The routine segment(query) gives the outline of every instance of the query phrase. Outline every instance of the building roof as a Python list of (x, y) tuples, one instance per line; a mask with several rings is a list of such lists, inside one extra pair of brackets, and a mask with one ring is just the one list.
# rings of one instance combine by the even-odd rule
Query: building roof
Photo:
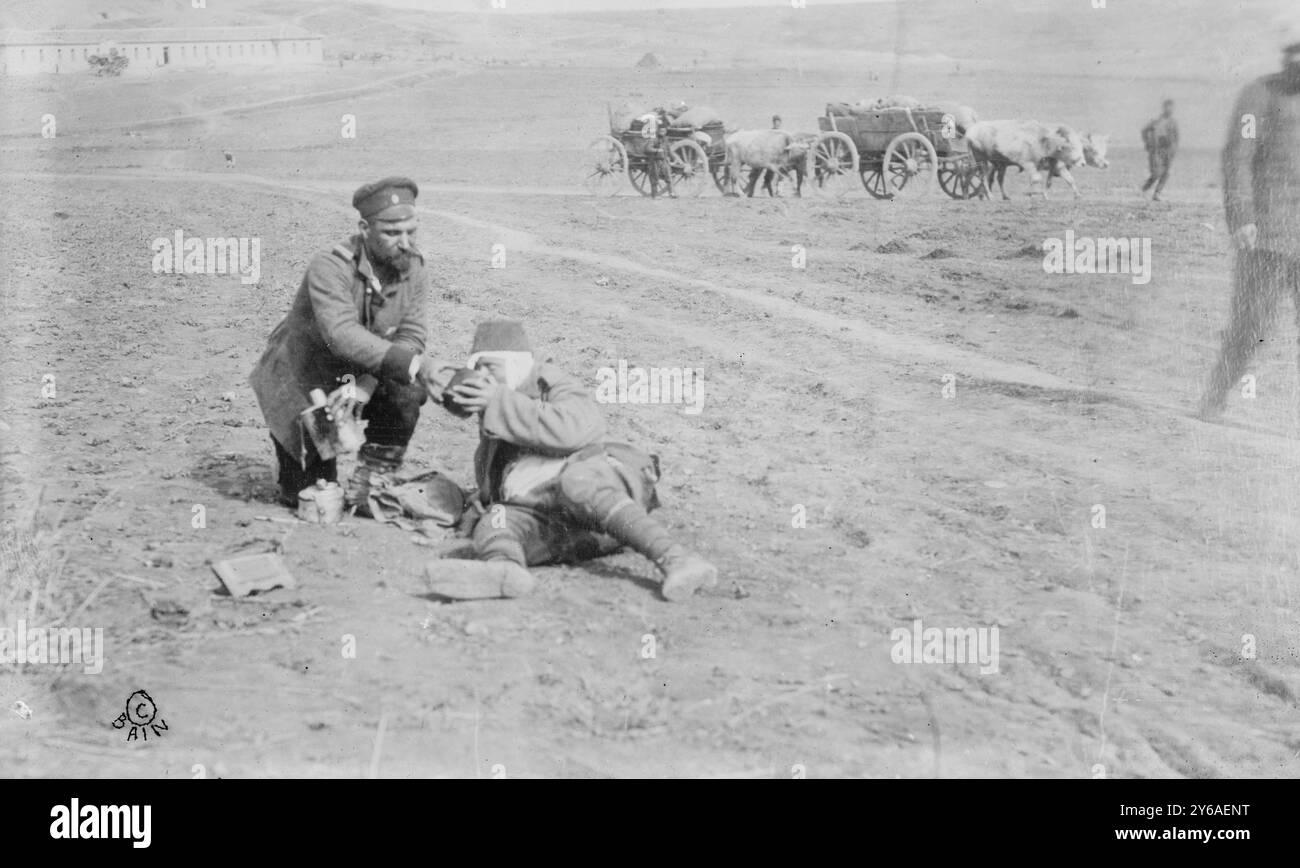
[(224, 27), (64, 29), (35, 31), (8, 30), (0, 31), (0, 45), (97, 45), (104, 43), (124, 44), (214, 42), (239, 42), (292, 39), (321, 39), (322, 37), (297, 26), (287, 25)]

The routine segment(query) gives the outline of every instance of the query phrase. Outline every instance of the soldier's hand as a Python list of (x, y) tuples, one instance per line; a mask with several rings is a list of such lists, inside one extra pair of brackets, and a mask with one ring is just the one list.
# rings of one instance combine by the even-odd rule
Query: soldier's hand
[(1247, 250), (1251, 250), (1255, 249), (1257, 242), (1258, 231), (1255, 223), (1247, 223), (1234, 232), (1232, 236), (1234, 243), (1238, 249)]
[(327, 396), (327, 413), (333, 420), (340, 420), (349, 415), (358, 415), (371, 398), (378, 381), (373, 376), (363, 375), (360, 379), (347, 381)]
[(504, 387), (489, 374), (485, 372), (480, 372), (480, 377), (456, 385), (450, 390), (456, 397), (457, 402), (462, 409), (471, 412), (481, 412), (486, 409), (497, 392)]
[(427, 393), (434, 402), (441, 402), (442, 394), (457, 369), (456, 366), (436, 361), (427, 357), (422, 357), (416, 378), (416, 382), (423, 385)]

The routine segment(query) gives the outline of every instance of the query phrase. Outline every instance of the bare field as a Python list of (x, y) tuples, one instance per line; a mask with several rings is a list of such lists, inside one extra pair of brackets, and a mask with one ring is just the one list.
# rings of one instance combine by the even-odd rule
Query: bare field
[[(635, 97), (709, 102), (755, 127), (778, 110), (791, 128), (812, 129), (824, 103), (866, 91), (832, 72), (632, 74), (550, 69), (434, 73), (400, 82), (373, 82), (420, 69), (383, 67), (291, 82), (248, 75), (223, 88), (195, 74), (148, 91), (121, 81), (5, 93), (3, 244), (4, 520), (56, 527), (68, 558), (58, 593), (65, 612), (98, 590), (80, 620), (106, 629), (104, 673), (0, 670), (0, 705), (25, 700), (41, 724), (0, 716), (0, 774), (188, 777), (195, 763), (223, 776), (486, 776), (760, 776), (1033, 776), (1108, 777), (1295, 776), (1297, 739), (1295, 348), (1290, 320), (1260, 352), (1255, 400), (1235, 399), (1223, 426), (1189, 418), (1226, 314), (1228, 261), (1212, 135), (1180, 156), (1166, 204), (1137, 196), (1146, 165), (1122, 108), (1110, 170), (1076, 172), (1084, 197), (1027, 202), (1014, 175), (1015, 202), (952, 202), (938, 193), (880, 203), (862, 192), (775, 199), (591, 197), (580, 188), (584, 144), (604, 131), (604, 103)], [(308, 257), (353, 230), (347, 199), (360, 181), (405, 173), (423, 183), (423, 246), (432, 264), (431, 353), (465, 354), (474, 323), (496, 314), (524, 318), (536, 343), (593, 386), (602, 365), (684, 366), (704, 371), (707, 393), (699, 416), (672, 406), (606, 405), (613, 433), (663, 456), (662, 518), (721, 567), (722, 585), (680, 607), (658, 601), (648, 562), (626, 553), (576, 568), (540, 568), (541, 590), (525, 601), (439, 604), (421, 595), (418, 572), (430, 549), (391, 526), (277, 524), (270, 441), (245, 378), (292, 297)], [(262, 238), (261, 281), (152, 273), (150, 241), (175, 233)], [(1000, 670), (893, 662), (891, 630), (924, 624), (999, 628)], [(1041, 244), (1064, 233), (1151, 238), (1152, 276), (1045, 274)], [(269, 542), (281, 545), (300, 587), (241, 603), (217, 595), (208, 559)], [(426, 406), (410, 459), (470, 482), (473, 428)], [(1052, 81), (969, 101), (990, 117), (1028, 103), (1059, 120), (1106, 129), (1100, 101), (1078, 118)], [(170, 730), (145, 753), (108, 726), (128, 693), (143, 687), (156, 699)], [(57, 139), (11, 132), (46, 110), (61, 117)], [(286, 105), (247, 106), (335, 86), (356, 92)], [(98, 124), (188, 116), (128, 133)], [(1216, 132), (1227, 109), (1219, 95), (1202, 107)], [(357, 140), (338, 137), (343, 113), (358, 118)], [(507, 267), (490, 268), (492, 245), (505, 245)], [(57, 376), (57, 398), (41, 398), (44, 375)], [(1254, 636), (1258, 659), (1242, 659), (1243, 634)], [(339, 654), (343, 636), (356, 638), (356, 660)], [(1148, 106), (1160, 82), (1124, 105)], [(191, 527), (193, 506), (205, 506), (207, 527)]]

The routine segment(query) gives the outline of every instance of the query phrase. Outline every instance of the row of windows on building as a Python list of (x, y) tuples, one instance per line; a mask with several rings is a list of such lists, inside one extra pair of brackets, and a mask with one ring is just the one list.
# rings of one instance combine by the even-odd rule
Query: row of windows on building
[[(203, 45), (203, 57), (222, 57), (224, 52), (224, 57), (235, 57), (235, 48), (238, 48), (238, 56), (257, 56), (257, 45), (252, 44), (226, 45), (215, 45), (215, 55), (212, 45)], [(180, 57), (200, 57), (198, 45), (191, 46), (179, 45)], [(153, 59), (152, 46), (145, 46), (145, 59)], [(268, 55), (268, 44), (260, 43), (260, 56)], [(133, 46), (134, 59), (140, 59), (141, 46)], [(291, 53), (297, 55), (299, 42), (290, 42)], [(45, 49), (38, 49), (38, 60), (42, 63), (45, 59)], [(75, 59), (77, 49), (68, 49), (68, 59)], [(89, 49), (81, 48), (81, 59), (88, 59)], [(57, 52), (57, 59), (61, 61), (64, 57), (64, 49), (60, 48)], [(20, 49), (20, 60), (25, 62), (27, 49)], [(304, 43), (304, 54), (310, 53), (310, 48)], [(192, 55), (187, 53), (187, 49), (192, 49)], [(246, 46), (248, 50), (246, 55), (245, 50)]]

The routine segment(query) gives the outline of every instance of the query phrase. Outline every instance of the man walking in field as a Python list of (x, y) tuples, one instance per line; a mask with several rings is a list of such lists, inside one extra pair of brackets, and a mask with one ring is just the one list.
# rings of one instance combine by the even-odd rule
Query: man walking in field
[(1297, 320), (1300, 324), (1300, 13), (1292, 13), (1283, 30), (1283, 70), (1253, 81), (1240, 94), (1230, 120), (1227, 142), (1223, 151), (1224, 197), (1227, 226), (1236, 249), (1230, 322), (1223, 334), (1223, 344), (1200, 406), (1201, 418), (1215, 418), (1225, 410), (1228, 393), (1243, 375), (1258, 345), (1263, 341), (1282, 295), (1289, 294), (1297, 306)]
[(1142, 130), (1142, 138), (1148, 154), (1149, 166), (1149, 177), (1142, 187), (1143, 194), (1155, 184), (1152, 201), (1160, 201), (1160, 195), (1168, 179), (1172, 161), (1177, 150), (1179, 136), (1177, 123), (1173, 117), (1174, 101), (1168, 99), (1163, 102), (1161, 115), (1149, 122)]
[(346, 489), (347, 502), (358, 506), (360, 514), (368, 514), (368, 495), (373, 474), (395, 473), (400, 467), (426, 398), (432, 393), (437, 401), (454, 368), (442, 368), (425, 356), (428, 284), (423, 255), (415, 245), (418, 222), (414, 202), (419, 189), (410, 179), (394, 177), (360, 187), (351, 200), (360, 215), (358, 234), (311, 259), (288, 314), (274, 330), (250, 380), (270, 429), (279, 467), (280, 500), (287, 506), (296, 506), (298, 493), (319, 479), (337, 481), (336, 459), (322, 459), (299, 414), (313, 405), (310, 394), (315, 389), (328, 393), (328, 408), (336, 420), (350, 413), (368, 421), (356, 469)]

